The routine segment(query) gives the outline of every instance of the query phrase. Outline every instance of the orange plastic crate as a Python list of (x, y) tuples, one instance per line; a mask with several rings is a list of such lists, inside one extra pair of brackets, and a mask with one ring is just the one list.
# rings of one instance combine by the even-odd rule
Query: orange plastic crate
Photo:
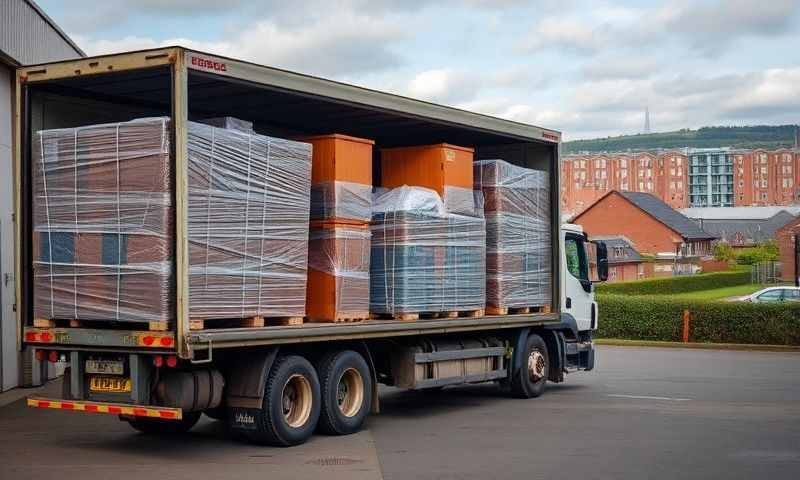
[(334, 181), (342, 181), (372, 185), (372, 154), (374, 141), (340, 134), (331, 134), (318, 136), (305, 137), (301, 140), (311, 143), (313, 147), (312, 158), (312, 184)]
[(473, 186), (473, 165), (474, 149), (442, 143), (432, 145), (381, 149), (381, 183), (384, 187), (393, 188), (405, 185), (426, 187), (435, 190), (444, 198), (445, 186), (461, 187), (472, 190)]

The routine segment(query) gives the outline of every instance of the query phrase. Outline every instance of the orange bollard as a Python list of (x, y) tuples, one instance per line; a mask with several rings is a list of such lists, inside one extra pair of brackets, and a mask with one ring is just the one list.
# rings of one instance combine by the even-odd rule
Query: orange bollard
[(690, 313), (688, 309), (683, 311), (683, 340), (684, 344), (689, 342), (690, 320)]

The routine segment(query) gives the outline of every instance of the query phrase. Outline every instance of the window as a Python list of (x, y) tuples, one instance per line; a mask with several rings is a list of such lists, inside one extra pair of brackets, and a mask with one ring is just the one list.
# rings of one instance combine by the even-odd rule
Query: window
[(787, 301), (796, 301), (794, 302), (800, 301), (800, 290), (794, 289), (784, 289), (783, 292), (783, 299)]
[(568, 236), (565, 241), (565, 252), (567, 267), (567, 269), (572, 276), (580, 280), (588, 280), (588, 262), (586, 258), (583, 243), (583, 241), (575, 237), (570, 237)]
[(782, 289), (774, 289), (763, 293), (756, 298), (760, 301), (776, 301), (782, 299)]

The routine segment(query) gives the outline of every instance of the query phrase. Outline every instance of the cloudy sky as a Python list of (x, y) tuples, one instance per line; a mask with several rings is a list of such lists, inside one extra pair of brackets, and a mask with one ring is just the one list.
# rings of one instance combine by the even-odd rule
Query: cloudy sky
[(37, 0), (44, 10), (90, 55), (175, 44), (433, 101), (561, 130), (567, 140), (641, 132), (645, 107), (649, 105), (654, 132), (711, 125), (800, 124), (800, 0), (665, 0), (661, 1), (517, 0), (160, 0)]

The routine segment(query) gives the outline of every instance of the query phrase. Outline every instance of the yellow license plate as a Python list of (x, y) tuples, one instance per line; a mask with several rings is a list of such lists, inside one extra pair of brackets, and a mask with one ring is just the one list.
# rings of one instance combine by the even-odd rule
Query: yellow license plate
[(124, 393), (131, 392), (131, 380), (127, 378), (122, 378), (102, 376), (91, 376), (89, 386), (91, 391), (98, 392)]

